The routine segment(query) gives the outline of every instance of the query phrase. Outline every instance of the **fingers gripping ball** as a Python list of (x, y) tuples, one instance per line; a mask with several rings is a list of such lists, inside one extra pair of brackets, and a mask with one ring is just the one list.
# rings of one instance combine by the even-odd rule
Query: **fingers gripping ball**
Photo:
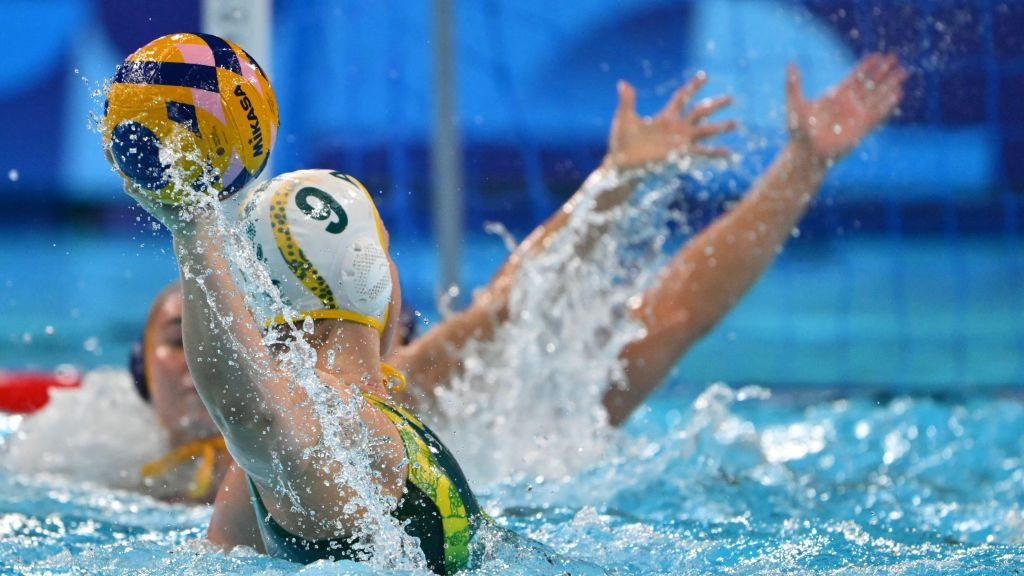
[(247, 52), (229, 41), (208, 34), (173, 34), (156, 39), (129, 56), (119, 67), (109, 86), (104, 108), (103, 143), (109, 159), (119, 173), (146, 191), (154, 198), (169, 204), (185, 203), (211, 188), (222, 201), (234, 194), (259, 175), (265, 166), (278, 130), (278, 112), (273, 90), (263, 70)]

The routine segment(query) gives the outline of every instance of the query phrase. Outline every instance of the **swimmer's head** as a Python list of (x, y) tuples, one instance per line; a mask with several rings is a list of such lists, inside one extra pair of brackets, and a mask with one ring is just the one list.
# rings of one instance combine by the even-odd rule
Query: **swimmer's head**
[(242, 220), (248, 237), (285, 302), (295, 312), (289, 317), (279, 316), (268, 322), (273, 325), (281, 325), (291, 321), (301, 324), (306, 318), (342, 320), (368, 326), (380, 334), (382, 355), (387, 352), (398, 320), (400, 297), (396, 271), (388, 253), (389, 239), (370, 194), (354, 177), (330, 170), (302, 170), (281, 175), (255, 188), (244, 202)]
[(175, 443), (205, 438), (216, 434), (217, 430), (195, 388), (186, 363), (181, 331), (182, 297), (178, 283), (173, 283), (162, 291), (155, 299), (149, 312), (142, 338), (133, 348), (130, 366), (136, 388), (143, 399), (150, 403), (162, 425), (167, 429)]

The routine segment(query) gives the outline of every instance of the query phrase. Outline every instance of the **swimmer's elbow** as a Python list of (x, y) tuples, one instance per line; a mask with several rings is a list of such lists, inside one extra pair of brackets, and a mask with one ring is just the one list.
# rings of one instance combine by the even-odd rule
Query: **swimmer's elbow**
[(235, 446), (253, 447), (259, 453), (267, 451), (257, 446), (268, 442), (274, 437), (275, 430), (281, 428), (282, 413), (288, 409), (276, 406), (270, 398), (251, 389), (221, 387), (213, 393), (201, 394), (215, 424), (229, 443)]
[(275, 418), (273, 412), (265, 407), (257, 405), (253, 406), (246, 403), (234, 405), (227, 405), (211, 414), (218, 427), (224, 431), (252, 431), (258, 434), (273, 427)]

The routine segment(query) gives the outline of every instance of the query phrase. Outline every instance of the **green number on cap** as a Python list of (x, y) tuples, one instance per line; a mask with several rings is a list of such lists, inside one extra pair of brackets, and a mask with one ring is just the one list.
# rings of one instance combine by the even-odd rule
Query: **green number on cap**
[[(333, 234), (338, 234), (346, 229), (348, 222), (347, 214), (341, 205), (325, 191), (312, 187), (306, 187), (299, 190), (295, 196), (296, 206), (305, 214), (316, 220), (327, 220), (332, 213), (338, 215), (339, 219), (328, 224), (326, 231)], [(314, 207), (309, 202), (309, 196), (317, 198), (321, 202), (320, 206)]]

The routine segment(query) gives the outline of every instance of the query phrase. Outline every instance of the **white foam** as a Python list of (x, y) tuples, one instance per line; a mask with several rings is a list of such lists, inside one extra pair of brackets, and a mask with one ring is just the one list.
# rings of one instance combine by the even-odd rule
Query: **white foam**
[(80, 388), (51, 388), (49, 403), (37, 412), (25, 418), (8, 442), (7, 448), (0, 456), (2, 466), (11, 471), (24, 474), (54, 474), (70, 479), (100, 484), (117, 488), (138, 489), (141, 485), (140, 469), (142, 465), (163, 455), (168, 449), (168, 439), (148, 404), (141, 400), (134, 389), (130, 376), (125, 370), (101, 369), (86, 374)]
[[(685, 225), (684, 212), (669, 209), (680, 198), (678, 174), (693, 168), (689, 158), (677, 158), (672, 165), (634, 174), (608, 174), (585, 183), (583, 196), (564, 227), (556, 233), (542, 255), (524, 258), (509, 298), (509, 318), (488, 342), (472, 342), (463, 349), (463, 374), (437, 393), (441, 418), (436, 424), (476, 487), (518, 475), (562, 477), (599, 462), (617, 436), (609, 425), (602, 398), (610, 386), (625, 379), (620, 353), (627, 344), (643, 335), (644, 328), (628, 311), (638, 295), (654, 282), (665, 258), (662, 247), (669, 233), (669, 222)], [(628, 201), (611, 209), (599, 209), (602, 195), (638, 182), (633, 178), (642, 178)]]

